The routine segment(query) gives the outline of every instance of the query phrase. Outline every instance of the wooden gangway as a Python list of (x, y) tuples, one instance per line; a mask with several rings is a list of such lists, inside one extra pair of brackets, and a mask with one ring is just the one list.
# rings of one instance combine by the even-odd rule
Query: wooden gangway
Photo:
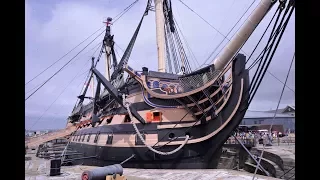
[(66, 128), (55, 132), (53, 132), (46, 134), (35, 137), (30, 138), (25, 141), (25, 145), (30, 148), (33, 147), (37, 147), (41, 144), (58, 138), (62, 138), (69, 135), (75, 131), (76, 131), (77, 127), (75, 126), (70, 126)]

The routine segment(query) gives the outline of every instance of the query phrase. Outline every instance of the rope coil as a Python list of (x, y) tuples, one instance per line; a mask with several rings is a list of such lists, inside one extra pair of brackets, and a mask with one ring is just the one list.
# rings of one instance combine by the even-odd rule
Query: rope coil
[[(176, 149), (169, 152), (163, 152), (159, 151), (148, 145), (142, 136), (136, 125), (132, 120), (131, 122), (137, 134), (140, 139), (144, 144), (147, 148), (155, 153), (162, 155), (169, 155), (173, 154), (177, 152), (184, 147), (184, 146), (188, 141), (189, 139), (189, 135), (186, 135), (186, 137), (183, 143), (177, 148)], [(130, 110), (129, 105), (130, 107), (130, 103), (127, 101), (126, 100), (125, 94), (122, 95), (123, 100), (123, 104), (124, 106), (127, 110), (130, 118), (133, 119), (133, 117)]]

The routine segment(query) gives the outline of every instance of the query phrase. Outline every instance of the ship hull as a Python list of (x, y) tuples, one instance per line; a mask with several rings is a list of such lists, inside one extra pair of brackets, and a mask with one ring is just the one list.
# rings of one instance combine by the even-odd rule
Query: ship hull
[[(148, 148), (144, 147), (112, 147), (98, 146), (82, 144), (72, 143), (68, 145), (73, 149), (75, 149), (80, 152), (84, 153), (85, 157), (96, 156), (91, 158), (83, 159), (76, 160), (71, 162), (72, 165), (82, 164), (90, 166), (104, 166), (116, 164), (119, 164), (130, 157), (135, 153), (135, 157), (125, 162), (122, 166), (126, 168), (133, 168), (156, 169), (194, 169), (213, 168), (217, 167), (220, 155), (220, 150), (219, 149), (211, 154), (216, 156), (209, 161), (205, 160), (205, 156), (192, 156), (188, 157), (188, 154), (193, 154), (192, 151), (199, 149), (206, 148), (205, 142), (196, 144), (186, 145), (183, 149), (172, 156), (168, 157), (164, 157), (150, 152)], [(178, 146), (166, 146), (160, 150), (166, 152), (173, 150), (178, 147)], [(110, 159), (114, 158), (114, 160)]]
[[(102, 145), (91, 143), (72, 141), (69, 145), (71, 149), (83, 154), (83, 157), (75, 158), (70, 157), (69, 164), (81, 164), (95, 166), (103, 166), (115, 164), (123, 162), (134, 154), (135, 156), (121, 165), (126, 168), (165, 169), (192, 169), (215, 168), (217, 167), (221, 153), (221, 149), (224, 143), (228, 138), (234, 129), (239, 125), (243, 118), (248, 104), (249, 75), (248, 70), (245, 70), (245, 59), (239, 59), (234, 62), (232, 70), (233, 82), (232, 92), (227, 102), (217, 117), (208, 121), (204, 124), (202, 124), (192, 127), (189, 132), (194, 139), (189, 140), (183, 148), (177, 152), (171, 155), (160, 155), (151, 151), (140, 142), (140, 144), (130, 144), (124, 147), (115, 146), (114, 144)], [(182, 144), (174, 144), (169, 144), (156, 149), (163, 152), (172, 151)], [(148, 131), (146, 127), (145, 134), (157, 132), (159, 136), (166, 131), (178, 130), (184, 131), (186, 128), (159, 130), (156, 129)], [(91, 132), (101, 132), (96, 128), (90, 128)], [(127, 134), (135, 134), (130, 132)], [(118, 127), (122, 126), (120, 123)]]

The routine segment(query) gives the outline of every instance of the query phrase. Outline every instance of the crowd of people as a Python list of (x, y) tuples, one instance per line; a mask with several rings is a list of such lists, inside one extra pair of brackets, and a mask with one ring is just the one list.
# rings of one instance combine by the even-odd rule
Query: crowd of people
[[(279, 139), (278, 137), (282, 137), (283, 136), (281, 132), (274, 132), (270, 133), (267, 131), (246, 131), (248, 132), (241, 131), (237, 131), (239, 132), (234, 132), (233, 137), (234, 135), (237, 139), (242, 140), (243, 143), (252, 143), (255, 145), (259, 144), (270, 145), (272, 144), (274, 140)], [(229, 139), (227, 143), (232, 143), (229, 141), (233, 139)], [(232, 135), (231, 138), (233, 138)]]

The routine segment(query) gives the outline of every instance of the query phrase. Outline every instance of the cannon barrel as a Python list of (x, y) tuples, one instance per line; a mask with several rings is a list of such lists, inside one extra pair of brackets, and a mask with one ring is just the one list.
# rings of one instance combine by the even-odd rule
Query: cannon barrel
[(122, 175), (123, 173), (123, 167), (119, 164), (114, 164), (116, 165), (112, 165), (103, 167), (99, 167), (91, 170), (87, 170), (83, 172), (81, 177), (82, 177), (83, 180), (105, 180), (106, 178), (106, 176), (116, 174)]

